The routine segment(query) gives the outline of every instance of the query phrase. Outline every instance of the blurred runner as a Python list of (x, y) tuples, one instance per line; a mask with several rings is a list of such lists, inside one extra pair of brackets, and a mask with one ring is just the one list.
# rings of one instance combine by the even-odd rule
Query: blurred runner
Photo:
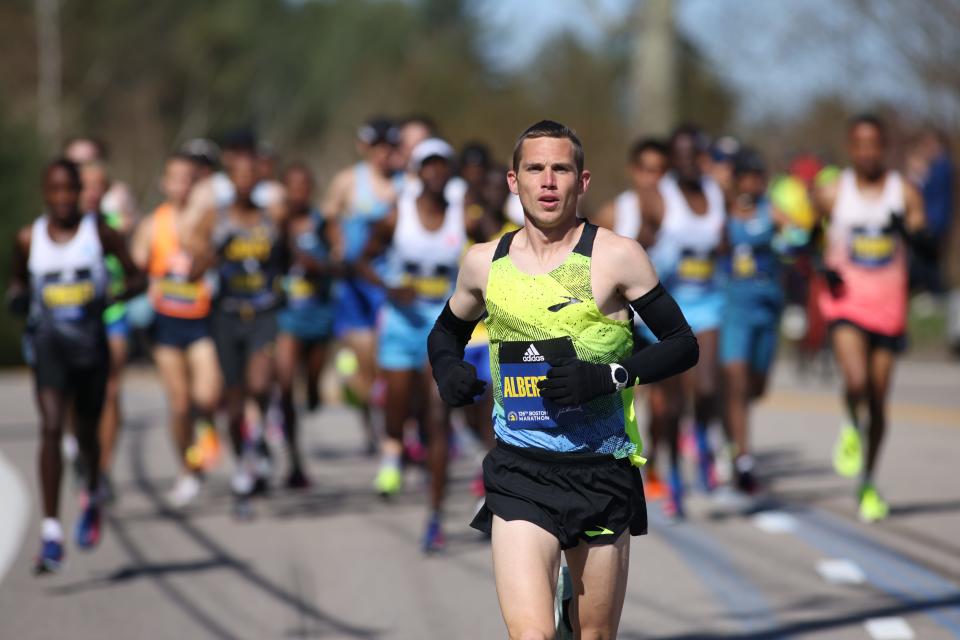
[[(101, 442), (101, 478), (100, 489), (105, 502), (114, 500), (110, 471), (123, 419), (121, 407), (121, 394), (122, 376), (128, 357), (131, 330), (125, 302), (116, 302), (107, 307), (104, 314), (110, 356), (111, 360), (99, 433)], [(81, 195), (81, 206), (84, 211), (99, 213), (106, 224), (121, 234), (126, 239), (132, 231), (133, 220), (119, 211), (105, 208), (109, 203), (106, 198), (110, 184), (105, 165), (97, 159), (82, 165), (80, 169), (83, 188)], [(123, 291), (124, 271), (117, 256), (107, 253), (106, 264), (110, 278), (111, 294), (115, 298)]]
[[(473, 246), (464, 260), (455, 291), (429, 335), (429, 356), (442, 399), (453, 407), (468, 404), (484, 387), (474, 367), (463, 360), (464, 347), (481, 316), (490, 334), (497, 444), (484, 461), (486, 500), (471, 525), (492, 535), (494, 571), (500, 606), (511, 638), (555, 637), (554, 602), (561, 550), (565, 550), (575, 595), (568, 610), (576, 637), (615, 637), (626, 590), (630, 535), (646, 534), (647, 522), (641, 477), (635, 467), (641, 450), (629, 387), (678, 373), (696, 362), (696, 342), (679, 309), (664, 290), (641, 246), (577, 218), (577, 205), (591, 178), (583, 166), (583, 149), (574, 133), (559, 123), (544, 120), (523, 132), (516, 146), (510, 180), (511, 191), (520, 195), (528, 225), (493, 242)], [(662, 341), (634, 355), (628, 305), (633, 306)]]
[[(638, 240), (641, 226), (642, 214), (640, 207), (641, 194), (655, 189), (667, 171), (669, 161), (666, 146), (659, 140), (649, 138), (636, 141), (630, 151), (626, 171), (631, 186), (600, 209), (593, 221), (599, 226), (609, 229), (622, 236)], [(667, 494), (667, 489), (660, 479), (655, 463), (665, 426), (662, 419), (665, 400), (661, 386), (653, 385), (649, 387), (647, 431), (648, 439), (645, 454), (649, 460), (645, 467), (645, 494), (648, 500), (659, 500)], [(643, 348), (650, 343), (642, 331), (634, 330), (635, 349)]]
[(640, 194), (656, 188), (658, 183), (666, 173), (668, 166), (667, 148), (663, 143), (656, 139), (649, 138), (636, 141), (630, 151), (626, 171), (630, 184), (630, 188), (620, 193), (614, 200), (609, 202), (600, 209), (593, 220), (597, 225), (613, 231), (619, 235), (635, 239), (639, 236), (641, 224)]
[[(270, 471), (269, 452), (263, 436), (262, 424), (267, 414), (272, 380), (273, 348), (277, 331), (277, 309), (280, 304), (279, 282), (286, 245), (277, 221), (266, 211), (256, 206), (251, 200), (256, 181), (254, 154), (246, 153), (235, 156), (231, 163), (230, 176), (235, 192), (234, 204), (218, 210), (213, 242), (218, 260), (219, 288), (212, 320), (213, 335), (225, 384), (225, 397), (231, 438), (237, 465), (232, 481), (238, 518), (250, 514), (247, 498), (257, 491), (265, 490)], [(259, 411), (256, 423), (244, 423), (245, 402), (252, 400)]]
[[(443, 193), (453, 173), (454, 149), (442, 139), (430, 138), (413, 148), (411, 161), (423, 186), (419, 196), (403, 193), (394, 210), (374, 227), (357, 269), (364, 277), (387, 290), (387, 301), (381, 312), (378, 352), (378, 364), (386, 380), (385, 435), (383, 440), (381, 465), (375, 481), (376, 491), (390, 497), (401, 490), (402, 480), (403, 426), (408, 417), (418, 416), (427, 436), (431, 512), (423, 541), (423, 549), (427, 552), (443, 549), (444, 541), (441, 525), (441, 511), (446, 489), (450, 439), (450, 415), (431, 382), (427, 356), (427, 337), (455, 283), (458, 266), (467, 238), (462, 204), (448, 203)], [(382, 278), (374, 267), (374, 260), (384, 255), (388, 258), (387, 268)]]
[(312, 173), (306, 165), (293, 164), (283, 174), (287, 209), (286, 234), (289, 244), (290, 263), (284, 279), (286, 306), (280, 313), (276, 356), (277, 374), (282, 396), (283, 421), (289, 458), (288, 489), (308, 488), (310, 481), (304, 470), (298, 441), (298, 421), (294, 404), (294, 384), (300, 363), (306, 366), (306, 394), (308, 411), (316, 410), (320, 404), (319, 378), (323, 369), (332, 332), (334, 313), (331, 298), (331, 245), (331, 228), (336, 222), (325, 219), (313, 204), (314, 184)]
[[(103, 194), (101, 201), (101, 210), (111, 212), (119, 219), (118, 227), (127, 235), (131, 232), (136, 222), (138, 214), (138, 207), (132, 190), (129, 185), (122, 181), (115, 179), (110, 179)], [(106, 165), (109, 161), (106, 145), (99, 139), (88, 137), (79, 137), (70, 140), (64, 148), (64, 156), (81, 167), (88, 164), (95, 163)]]
[[(342, 258), (348, 262), (355, 262), (360, 258), (373, 226), (385, 217), (393, 205), (401, 188), (400, 180), (394, 177), (392, 164), (400, 133), (392, 122), (381, 119), (372, 119), (358, 129), (357, 148), (362, 160), (338, 173), (330, 184), (321, 208), (326, 218), (338, 221), (342, 237)], [(376, 375), (376, 318), (384, 299), (383, 289), (362, 278), (351, 276), (338, 280), (336, 298), (337, 313), (334, 323), (334, 332), (349, 350), (349, 354), (338, 356), (338, 371), (348, 377), (345, 390), (348, 402), (360, 408), (370, 453), (377, 451), (377, 440), (370, 412), (371, 397)]]
[[(848, 150), (852, 167), (844, 170), (839, 181), (823, 186), (816, 194), (821, 213), (829, 219), (824, 263), (829, 289), (821, 293), (820, 305), (831, 326), (832, 346), (844, 380), (844, 397), (847, 414), (834, 450), (834, 467), (842, 477), (860, 476), (858, 495), (860, 517), (869, 523), (887, 517), (888, 507), (874, 485), (876, 467), (887, 424), (887, 399), (896, 355), (904, 349), (907, 314), (907, 261), (904, 240), (921, 254), (929, 255), (936, 247), (935, 238), (926, 230), (923, 197), (897, 173), (886, 168), (887, 140), (885, 125), (875, 116), (865, 115), (853, 119), (848, 129)], [(862, 443), (866, 435), (866, 451)]]
[(191, 219), (187, 204), (195, 178), (193, 159), (188, 155), (176, 154), (167, 159), (161, 185), (167, 200), (140, 224), (135, 234), (131, 251), (134, 261), (150, 275), (149, 298), (155, 313), (152, 331), (153, 357), (166, 393), (169, 407), (171, 435), (178, 458), (179, 476), (168, 497), (173, 506), (182, 507), (192, 501), (200, 491), (203, 471), (212, 468), (220, 458), (220, 447), (214, 424), (222, 383), (215, 346), (211, 336), (209, 322), (212, 288), (205, 278), (206, 271), (213, 265), (213, 253), (208, 234), (202, 234), (196, 220)]
[(27, 360), (34, 372), (36, 397), (40, 418), (39, 476), (42, 498), (41, 548), (35, 566), (37, 574), (60, 570), (63, 560), (63, 533), (58, 516), (62, 465), (60, 441), (67, 413), (72, 406), (76, 434), (87, 469), (85, 492), (81, 496), (81, 512), (75, 528), (75, 542), (81, 550), (90, 550), (100, 542), (101, 524), (99, 488), (100, 448), (98, 429), (110, 363), (103, 313), (111, 298), (105, 261), (107, 253), (116, 256), (124, 271), (123, 298), (142, 292), (146, 282), (131, 260), (121, 235), (108, 227), (96, 213), (80, 210), (81, 178), (76, 164), (64, 159), (49, 163), (43, 175), (43, 196), (46, 212), (32, 224), (19, 230), (14, 241), (12, 278), (7, 293), (8, 306), (16, 313), (29, 315), (24, 337)]
[(766, 197), (766, 170), (762, 159), (756, 151), (742, 147), (734, 158), (733, 179), (733, 202), (726, 224), (726, 237), (729, 253), (725, 260), (728, 279), (724, 289), (726, 298), (720, 335), (719, 354), (724, 376), (726, 430), (734, 445), (733, 474), (735, 489), (746, 494), (755, 494), (757, 487), (748, 429), (750, 404), (762, 396), (766, 388), (768, 374), (776, 351), (780, 316), (784, 302), (780, 261), (773, 248), (778, 228), (782, 223), (782, 217)]
[[(697, 337), (700, 347), (700, 360), (696, 367), (683, 377), (665, 380), (659, 385), (665, 401), (660, 408), (652, 402), (651, 407), (665, 427), (663, 433), (669, 442), (671, 467), (669, 485), (672, 500), (670, 509), (676, 517), (683, 518), (683, 483), (679, 460), (679, 427), (688, 395), (693, 395), (694, 404), (694, 426), (700, 482), (704, 490), (711, 491), (715, 484), (713, 453), (707, 435), (709, 424), (716, 416), (718, 331), (722, 314), (723, 298), (716, 268), (716, 253), (722, 238), (725, 215), (724, 194), (716, 182), (701, 172), (706, 143), (699, 129), (688, 125), (678, 128), (672, 135), (668, 144), (671, 172), (660, 181), (657, 190), (646, 192), (642, 200), (643, 217), (640, 236), (642, 245), (650, 248), (650, 256), (666, 288), (674, 296)], [(651, 341), (655, 338), (645, 329), (646, 338)]]

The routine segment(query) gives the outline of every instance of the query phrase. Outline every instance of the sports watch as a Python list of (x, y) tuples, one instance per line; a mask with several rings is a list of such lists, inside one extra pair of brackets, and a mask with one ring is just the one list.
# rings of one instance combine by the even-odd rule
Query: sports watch
[(610, 363), (611, 377), (617, 391), (621, 391), (626, 388), (629, 378), (627, 370), (619, 364), (615, 363)]

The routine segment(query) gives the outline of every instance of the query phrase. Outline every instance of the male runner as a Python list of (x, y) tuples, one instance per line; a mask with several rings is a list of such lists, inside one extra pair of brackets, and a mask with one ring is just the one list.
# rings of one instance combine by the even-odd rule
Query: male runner
[[(664, 425), (663, 433), (668, 439), (671, 466), (669, 480), (672, 515), (683, 518), (683, 485), (679, 462), (679, 427), (688, 389), (692, 388), (694, 400), (694, 426), (699, 459), (700, 482), (705, 490), (711, 491), (715, 483), (713, 456), (707, 436), (707, 427), (716, 415), (718, 331), (722, 313), (723, 297), (716, 268), (716, 251), (721, 242), (725, 216), (724, 194), (718, 185), (701, 171), (705, 146), (702, 133), (693, 126), (682, 126), (673, 133), (668, 144), (671, 171), (660, 182), (657, 189), (643, 193), (640, 241), (650, 252), (650, 257), (668, 291), (674, 296), (696, 335), (700, 346), (700, 360), (696, 367), (682, 378), (664, 380), (659, 386), (664, 399), (662, 404), (650, 403), (655, 418)], [(644, 336), (649, 340), (654, 336), (644, 329)]]
[[(125, 182), (115, 179), (110, 179), (104, 192), (101, 203), (101, 210), (113, 212), (119, 220), (118, 225), (126, 235), (132, 230), (138, 215), (137, 203), (130, 186)], [(99, 139), (81, 136), (70, 140), (64, 148), (64, 157), (82, 167), (91, 163), (104, 165), (108, 164), (108, 155), (106, 145)]]
[[(640, 245), (577, 218), (577, 204), (590, 183), (590, 173), (583, 168), (583, 148), (573, 132), (557, 122), (543, 121), (528, 128), (517, 141), (508, 178), (512, 192), (519, 195), (527, 218), (525, 228), (504, 235), (500, 241), (475, 245), (465, 257), (454, 292), (429, 337), (429, 356), (442, 399), (453, 406), (469, 403), (483, 386), (472, 366), (462, 360), (464, 346), (481, 316), (490, 334), (497, 445), (484, 461), (486, 500), (472, 525), (492, 534), (494, 573), (501, 609), (511, 638), (554, 638), (554, 594), (562, 549), (566, 552), (575, 595), (569, 615), (577, 637), (615, 637), (626, 587), (630, 535), (646, 533), (646, 512), (639, 472), (630, 462), (641, 460), (630, 386), (674, 375), (696, 363), (697, 343), (677, 306), (663, 288)], [(628, 304), (636, 310), (662, 341), (633, 355)]]
[(42, 190), (47, 212), (15, 235), (13, 270), (7, 297), (9, 307), (17, 314), (29, 314), (25, 337), (28, 362), (33, 369), (40, 422), (39, 472), (42, 497), (41, 549), (35, 566), (37, 573), (60, 570), (63, 559), (63, 532), (58, 518), (60, 481), (62, 472), (61, 439), (67, 412), (72, 405), (77, 439), (87, 468), (85, 495), (81, 496), (82, 510), (74, 532), (78, 548), (89, 551), (99, 543), (101, 514), (98, 494), (100, 445), (97, 433), (109, 366), (103, 311), (111, 300), (104, 258), (109, 253), (116, 256), (124, 271), (123, 296), (133, 296), (145, 289), (145, 279), (131, 261), (122, 236), (104, 224), (95, 213), (85, 213), (78, 207), (82, 181), (76, 164), (62, 158), (46, 166)]
[[(828, 218), (827, 241), (824, 258), (829, 288), (820, 295), (820, 308), (831, 326), (832, 346), (844, 379), (844, 398), (847, 415), (834, 451), (834, 464), (838, 474), (848, 477), (861, 476), (858, 496), (860, 517), (869, 523), (887, 517), (888, 507), (874, 486), (874, 474), (887, 425), (886, 404), (896, 355), (905, 347), (908, 275), (904, 240), (922, 255), (934, 249), (936, 241), (926, 229), (923, 198), (899, 173), (886, 169), (887, 137), (884, 123), (872, 115), (854, 117), (848, 129), (848, 151), (852, 166), (843, 172), (839, 181), (819, 188), (816, 199), (820, 213)], [(865, 433), (867, 442), (865, 456), (861, 442)]]
[(269, 471), (268, 451), (261, 428), (249, 423), (245, 434), (244, 415), (246, 402), (251, 399), (256, 405), (261, 423), (266, 415), (270, 397), (274, 343), (277, 331), (277, 309), (280, 304), (280, 279), (285, 259), (286, 245), (281, 223), (251, 201), (256, 181), (254, 154), (244, 153), (236, 156), (231, 162), (230, 177), (235, 193), (233, 204), (218, 211), (213, 236), (219, 280), (218, 292), (212, 319), (213, 335), (225, 384), (225, 396), (231, 439), (238, 466), (231, 484), (237, 500), (236, 513), (240, 518), (249, 515), (248, 497), (255, 491), (264, 489)]
[(751, 494), (757, 490), (748, 430), (749, 405), (763, 395), (776, 350), (780, 317), (784, 302), (780, 259), (773, 247), (778, 228), (786, 221), (766, 197), (766, 171), (762, 159), (756, 151), (744, 147), (734, 156), (732, 189), (733, 201), (726, 224), (726, 239), (729, 251), (725, 258), (727, 280), (724, 288), (725, 302), (719, 340), (719, 356), (724, 376), (724, 418), (726, 430), (734, 445), (733, 474), (735, 488), (742, 493)]
[[(367, 242), (372, 226), (385, 217), (393, 205), (401, 188), (401, 182), (393, 173), (394, 153), (399, 140), (399, 132), (392, 122), (375, 117), (358, 129), (357, 151), (363, 160), (343, 170), (334, 177), (323, 200), (321, 209), (327, 218), (338, 222), (342, 238), (342, 249), (338, 251), (346, 262), (354, 262), (359, 259)], [(377, 441), (372, 422), (369, 405), (376, 374), (376, 318), (384, 299), (383, 290), (361, 277), (346, 277), (337, 282), (336, 301), (338, 312), (334, 321), (334, 333), (356, 357), (356, 371), (347, 381), (346, 392), (349, 400), (360, 408), (368, 442), (368, 451), (376, 452)]]
[(211, 468), (219, 459), (219, 442), (215, 431), (214, 420), (222, 383), (215, 346), (209, 328), (212, 288), (204, 275), (212, 264), (213, 254), (208, 235), (206, 245), (197, 247), (198, 229), (186, 206), (196, 176), (192, 157), (176, 154), (166, 159), (162, 187), (167, 200), (141, 222), (134, 236), (131, 252), (135, 263), (150, 274), (149, 299), (155, 312), (152, 330), (153, 356), (167, 395), (172, 439), (178, 456), (180, 474), (168, 497), (173, 506), (182, 507), (192, 501), (200, 491), (203, 470)]
[[(428, 552), (442, 549), (444, 542), (441, 525), (441, 509), (446, 488), (450, 432), (449, 410), (444, 406), (430, 381), (427, 357), (427, 337), (455, 283), (458, 266), (467, 238), (462, 203), (447, 203), (444, 192), (453, 172), (451, 167), (456, 154), (449, 144), (437, 138), (429, 138), (413, 148), (410, 162), (423, 186), (419, 195), (404, 193), (393, 211), (375, 226), (357, 269), (364, 277), (387, 290), (387, 302), (382, 310), (378, 350), (378, 364), (386, 380), (385, 435), (382, 446), (382, 462), (374, 485), (380, 494), (393, 495), (400, 491), (402, 480), (403, 427), (409, 416), (418, 415), (427, 437), (431, 511), (423, 541), (423, 549)], [(373, 266), (373, 260), (387, 254), (387, 268), (382, 279)]]
[[(641, 194), (654, 190), (667, 171), (668, 161), (666, 145), (652, 137), (636, 141), (630, 150), (626, 171), (631, 186), (600, 209), (591, 221), (624, 237), (638, 239), (642, 220), (640, 205)], [(645, 466), (645, 495), (648, 500), (660, 500), (667, 492), (656, 471), (656, 457), (665, 427), (662, 420), (666, 399), (661, 385), (651, 385), (647, 405), (649, 413), (647, 424), (648, 445), (647, 450), (648, 462)], [(637, 330), (634, 336), (635, 348), (642, 348), (648, 345), (648, 339)]]
[(313, 205), (314, 183), (312, 173), (305, 164), (293, 164), (283, 174), (287, 213), (286, 221), (290, 260), (284, 279), (286, 306), (280, 311), (276, 358), (277, 374), (282, 396), (281, 400), (290, 465), (287, 486), (293, 489), (307, 488), (310, 483), (304, 471), (299, 446), (297, 417), (294, 402), (294, 381), (301, 361), (306, 364), (306, 393), (308, 410), (314, 410), (320, 405), (319, 378), (324, 366), (329, 341), (331, 337), (334, 314), (331, 298), (333, 265), (331, 261), (331, 229), (336, 222), (324, 218)]

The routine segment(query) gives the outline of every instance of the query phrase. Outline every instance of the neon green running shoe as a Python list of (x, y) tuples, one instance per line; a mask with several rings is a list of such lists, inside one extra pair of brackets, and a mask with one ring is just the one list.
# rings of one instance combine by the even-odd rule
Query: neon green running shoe
[(863, 455), (861, 437), (858, 429), (849, 424), (845, 424), (841, 429), (838, 439), (834, 446), (833, 463), (835, 470), (840, 476), (851, 478), (856, 476), (861, 472), (863, 461)]
[(385, 465), (380, 468), (374, 482), (374, 487), (379, 494), (385, 497), (389, 497), (398, 494), (402, 487), (402, 473), (400, 469), (394, 466), (389, 465)]
[(870, 523), (885, 519), (889, 513), (889, 506), (872, 484), (866, 484), (861, 489), (859, 493), (859, 514), (862, 521)]

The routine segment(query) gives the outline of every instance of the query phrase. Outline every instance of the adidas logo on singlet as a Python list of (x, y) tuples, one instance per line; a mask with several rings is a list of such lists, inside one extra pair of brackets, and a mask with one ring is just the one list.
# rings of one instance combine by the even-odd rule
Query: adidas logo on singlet
[(541, 362), (545, 361), (545, 357), (541, 355), (534, 345), (532, 343), (528, 348), (524, 354), (522, 358), (523, 362)]

